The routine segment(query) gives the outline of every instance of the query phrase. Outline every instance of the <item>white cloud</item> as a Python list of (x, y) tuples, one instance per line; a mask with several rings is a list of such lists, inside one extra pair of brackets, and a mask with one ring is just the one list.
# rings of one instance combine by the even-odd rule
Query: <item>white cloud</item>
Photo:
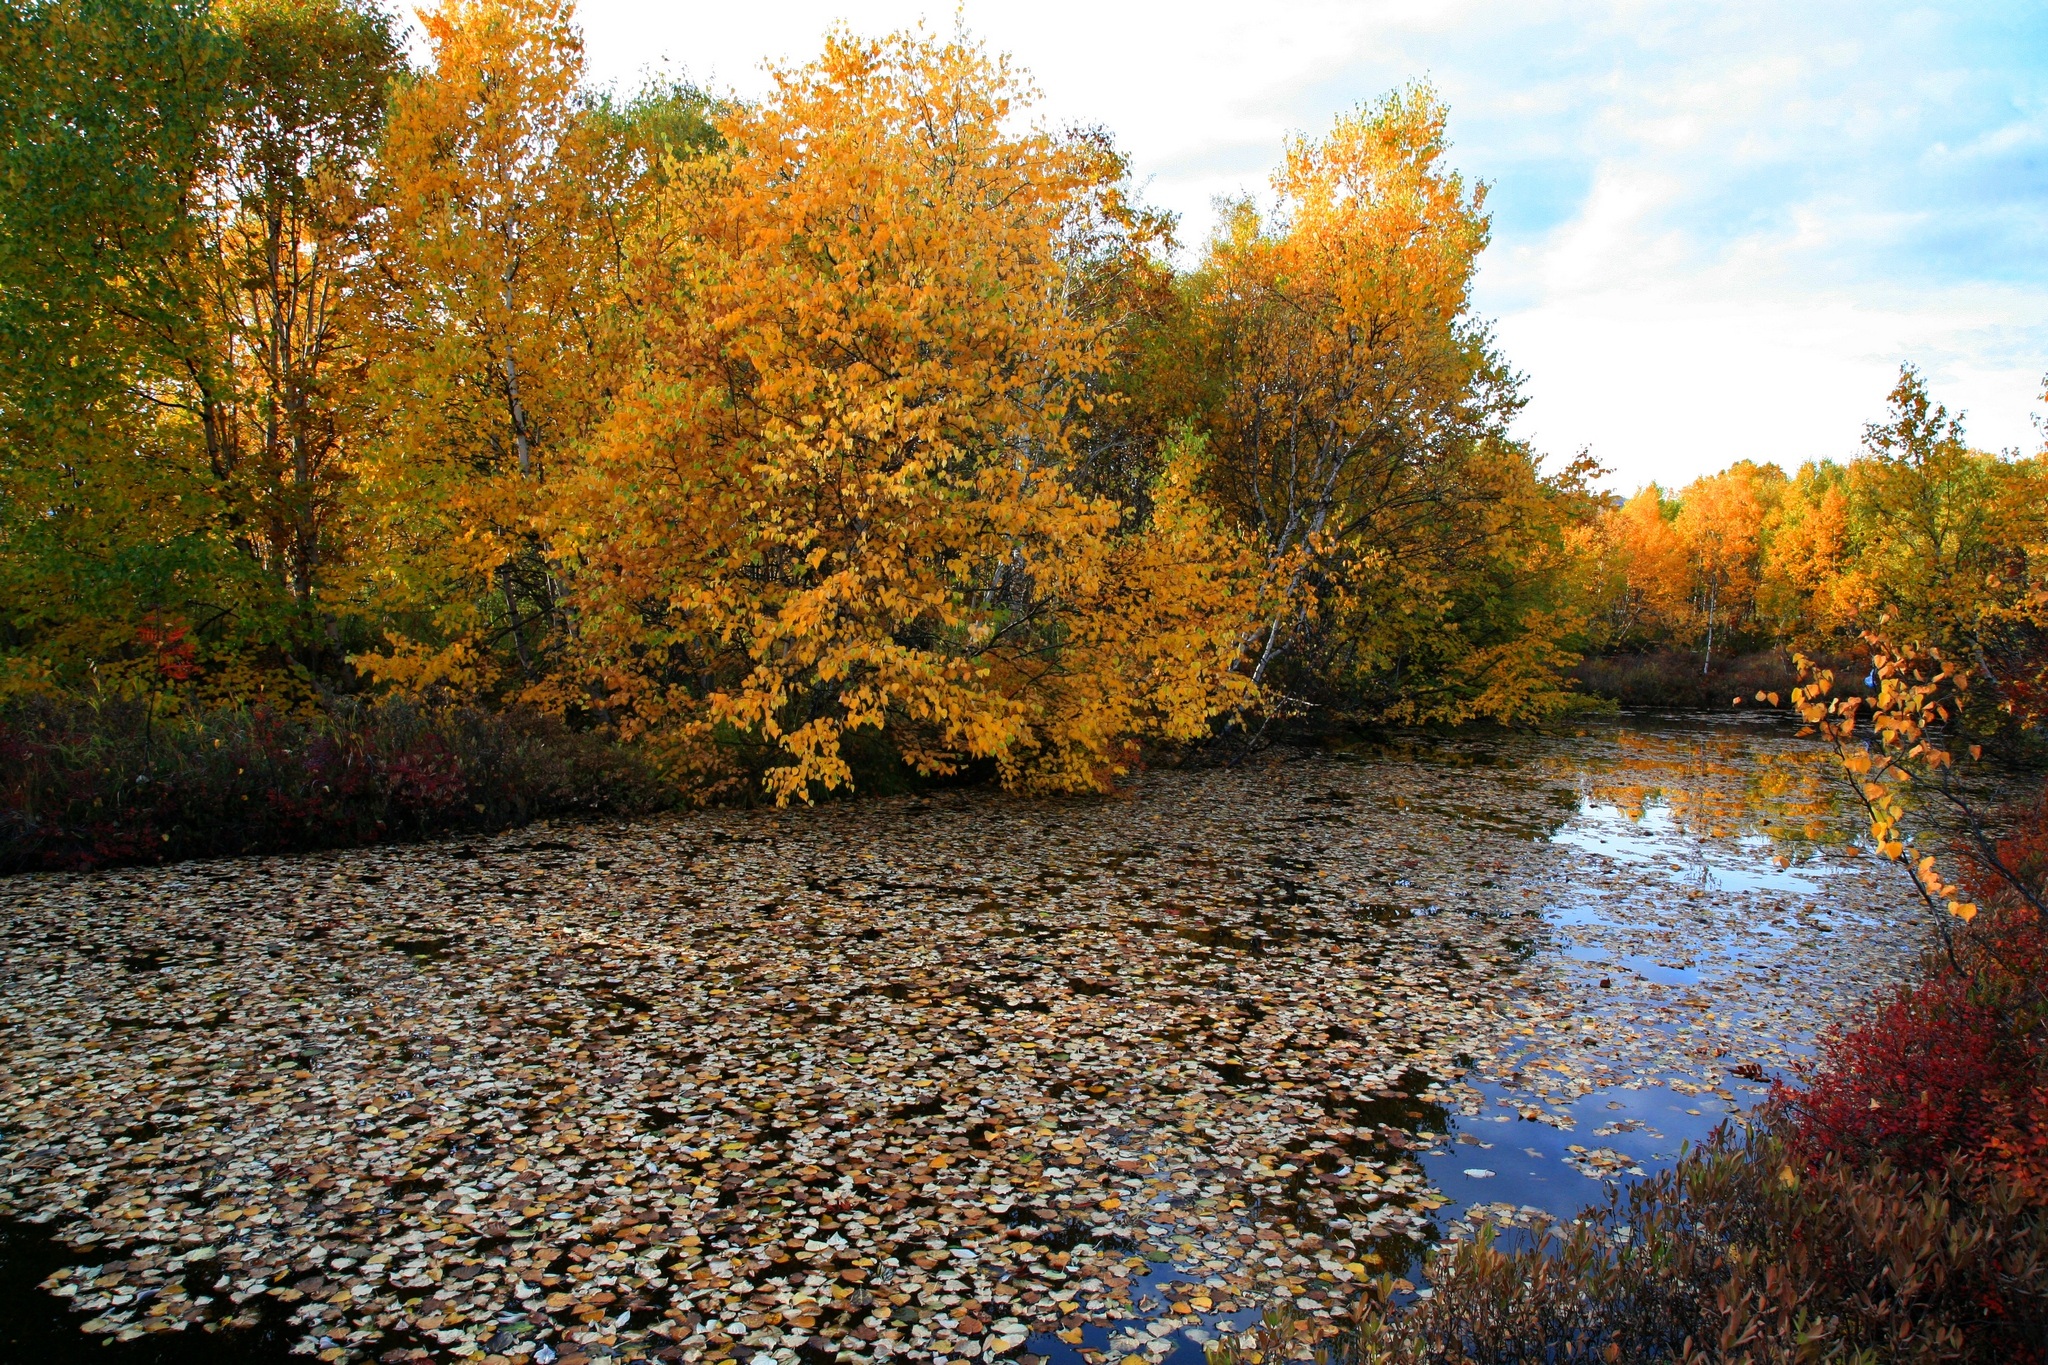
[(1964, 290), (1941, 298), (1891, 305), (1809, 295), (1784, 295), (1708, 277), (1675, 279), (1663, 287), (1640, 290), (1599, 289), (1561, 293), (1499, 320), (1503, 348), (1531, 378), (1524, 428), (1540, 448), (1560, 454), (1587, 444), (1627, 488), (1653, 479), (1671, 486), (1740, 458), (1773, 460), (1792, 468), (1805, 459), (1843, 456), (1855, 450), (1863, 423), (1876, 417), (1902, 358), (1918, 358), (1939, 396), (1953, 408), (1968, 410), (1970, 431), (1979, 445), (2037, 448), (2030, 421), (2042, 378), (2034, 361), (2011, 358), (2007, 335), (2041, 337), (2031, 323), (2048, 299), (2016, 300)]
[[(1770, 0), (1466, 0), (1426, 7), (1403, 0), (1270, 0), (1259, 6), (1093, 0), (975, 1), (961, 7), (969, 28), (1034, 74), (1049, 120), (1101, 123), (1116, 133), (1153, 201), (1182, 215), (1184, 241), (1201, 242), (1215, 195), (1261, 189), (1286, 137), (1407, 79), (1429, 76), (1451, 103), (1458, 165), (1495, 184), (1496, 235), (1479, 290), (1512, 362), (1531, 377), (1525, 431), (1553, 455), (1590, 445), (1624, 484), (1682, 480), (1735, 457), (1798, 460), (1851, 452), (1903, 360), (1921, 363), (1944, 402), (1966, 409), (1978, 444), (2037, 448), (2032, 418), (2048, 353), (2048, 11), (2038, 6)], [(697, 79), (750, 96), (766, 89), (762, 62), (806, 60), (834, 19), (874, 33), (918, 22), (949, 31), (953, 6), (916, 0), (758, 0), (741, 6), (586, 0), (582, 12), (596, 75), (624, 81), (662, 58)]]

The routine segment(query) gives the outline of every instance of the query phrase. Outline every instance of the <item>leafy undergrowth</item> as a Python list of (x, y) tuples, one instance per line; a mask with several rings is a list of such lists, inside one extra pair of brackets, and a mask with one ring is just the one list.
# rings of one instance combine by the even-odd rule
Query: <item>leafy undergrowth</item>
[(1964, 857), (1963, 889), (1979, 909), (1968, 926), (1954, 929), (1951, 949), (1932, 956), (1918, 981), (1880, 1001), (1871, 1016), (1824, 1039), (1819, 1063), (1803, 1088), (1779, 1093), (1794, 1150), (1809, 1160), (1851, 1162), (1882, 1159), (1904, 1170), (1931, 1174), (1959, 1155), (2011, 1185), (2034, 1204), (2048, 1204), (2048, 938), (2038, 906), (2048, 874), (2048, 797), (2018, 815), (2011, 834)]
[[(1804, 1090), (1784, 1095), (1792, 1123), (1790, 1135), (1796, 1151), (1812, 1160), (1854, 1161), (1881, 1158), (1906, 1171), (1932, 1172), (1960, 1152), (2011, 1183), (2035, 1203), (2048, 1203), (2048, 1069), (2044, 1064), (2038, 991), (2025, 989), (2000, 973), (1943, 970), (1881, 1002), (1871, 1018), (1831, 1041), (1825, 1066)], [(2048, 965), (2037, 934), (2011, 944), (2013, 955), (2036, 978)]]
[(337, 702), (308, 721), (267, 710), (200, 709), (165, 718), (144, 701), (79, 702), (23, 697), (0, 712), (0, 872), (72, 869), (230, 855), (297, 851), (510, 827), (535, 818), (580, 813), (639, 813), (669, 803), (669, 790), (629, 754), (602, 739), (535, 713)]
[(1711, 672), (1704, 672), (1699, 652), (1667, 650), (1587, 657), (1574, 668), (1574, 676), (1584, 692), (1630, 706), (1725, 710), (1733, 696), (1748, 696), (1758, 690), (1788, 692), (1797, 678), (1788, 653), (1776, 649), (1759, 653), (1714, 659)]

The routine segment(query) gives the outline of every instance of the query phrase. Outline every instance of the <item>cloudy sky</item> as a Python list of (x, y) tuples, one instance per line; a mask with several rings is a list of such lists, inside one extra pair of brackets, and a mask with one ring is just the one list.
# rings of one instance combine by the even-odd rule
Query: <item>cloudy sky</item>
[[(1262, 190), (1287, 134), (1324, 128), (1335, 113), (1409, 79), (1430, 79), (1451, 105), (1455, 163), (1492, 186), (1495, 237), (1481, 275), (1480, 306), (1528, 383), (1524, 433), (1554, 457), (1588, 446), (1621, 487), (1678, 482), (1741, 457), (1785, 462), (1851, 453), (1903, 360), (1919, 364), (1980, 447), (2039, 450), (2042, 376), (2048, 372), (2048, 3), (1906, 5), (1785, 0), (1432, 0), (1266, 0), (1258, 5), (1126, 0), (967, 0), (958, 11), (971, 31), (1020, 60), (1042, 89), (1047, 121), (1104, 124), (1130, 154), (1151, 201), (1180, 213), (1184, 241), (1201, 242), (1217, 195)], [(764, 62), (805, 60), (835, 19), (872, 33), (925, 21), (950, 31), (954, 7), (908, 0), (582, 0), (593, 75), (625, 84), (658, 67), (743, 96), (765, 90)]]

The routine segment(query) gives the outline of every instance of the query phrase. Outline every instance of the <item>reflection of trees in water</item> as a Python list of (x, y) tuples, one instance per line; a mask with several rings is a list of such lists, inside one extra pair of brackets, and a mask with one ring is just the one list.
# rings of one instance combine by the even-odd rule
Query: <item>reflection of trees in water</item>
[(1770, 752), (1749, 737), (1726, 735), (1674, 735), (1623, 731), (1612, 735), (1611, 758), (1596, 751), (1581, 754), (1581, 790), (1586, 799), (1616, 807), (1633, 822), (1641, 822), (1651, 809), (1662, 809), (1680, 833), (1699, 842), (1763, 835), (1787, 858), (1805, 857), (1815, 846), (1847, 843), (1852, 833), (1838, 817), (1837, 795), (1825, 752), (1796, 750)]

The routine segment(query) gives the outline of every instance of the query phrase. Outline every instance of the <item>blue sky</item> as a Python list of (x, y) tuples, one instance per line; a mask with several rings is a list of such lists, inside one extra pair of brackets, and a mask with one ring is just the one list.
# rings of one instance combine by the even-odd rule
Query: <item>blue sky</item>
[[(1262, 191), (1288, 133), (1323, 129), (1335, 114), (1406, 80), (1429, 79), (1451, 105), (1455, 163), (1490, 185), (1495, 237), (1481, 274), (1479, 305), (1528, 383), (1523, 433), (1553, 457), (1590, 447), (1622, 488), (1682, 481), (1741, 457), (1796, 462), (1851, 453), (1903, 360), (1921, 365), (1942, 401), (1966, 410), (1974, 444), (2036, 452), (2048, 353), (2048, 3), (1925, 6), (1742, 0), (1392, 4), (1272, 0), (1257, 6), (1079, 0), (969, 1), (959, 11), (970, 29), (1034, 74), (1048, 121), (1101, 123), (1117, 136), (1154, 202), (1180, 213), (1185, 241), (1201, 242), (1217, 195)], [(656, 65), (744, 95), (764, 89), (763, 62), (805, 59), (834, 19), (873, 33), (925, 20), (950, 30), (955, 9), (911, 0), (756, 0), (720, 5), (653, 0), (583, 0), (593, 74), (626, 83)]]

